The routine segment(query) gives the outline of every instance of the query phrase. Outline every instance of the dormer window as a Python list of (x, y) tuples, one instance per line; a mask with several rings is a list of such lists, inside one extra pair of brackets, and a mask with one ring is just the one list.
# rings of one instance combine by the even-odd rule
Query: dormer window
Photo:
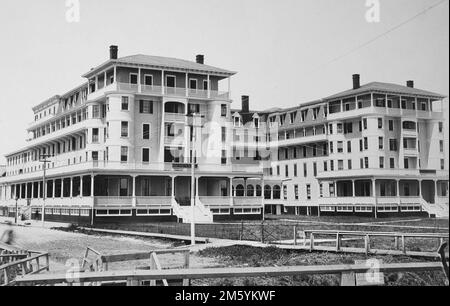
[(286, 114), (282, 115), (280, 117), (280, 124), (283, 125), (285, 124)]
[(320, 110), (320, 108), (314, 108), (313, 111), (313, 120), (317, 120)]
[(241, 125), (240, 117), (236, 116), (235, 118), (234, 116), (234, 127), (240, 127)]
[(255, 128), (259, 128), (260, 126), (260, 119), (256, 117), (253, 119), (254, 126)]
[(308, 111), (309, 110), (305, 110), (301, 111), (301, 122), (305, 122), (306, 120), (307, 115)]

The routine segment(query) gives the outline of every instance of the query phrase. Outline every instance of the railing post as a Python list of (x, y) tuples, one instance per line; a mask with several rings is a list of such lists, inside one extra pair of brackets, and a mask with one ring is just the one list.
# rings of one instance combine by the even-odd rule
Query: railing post
[(310, 234), (310, 251), (312, 252), (314, 249), (314, 234), (312, 231)]
[(371, 236), (367, 235), (365, 237), (365, 250), (367, 256), (370, 252), (370, 237)]
[(297, 246), (297, 226), (294, 226), (294, 237), (293, 242), (294, 240), (294, 246)]
[(339, 231), (336, 235), (336, 251), (339, 252), (341, 247), (340, 235)]

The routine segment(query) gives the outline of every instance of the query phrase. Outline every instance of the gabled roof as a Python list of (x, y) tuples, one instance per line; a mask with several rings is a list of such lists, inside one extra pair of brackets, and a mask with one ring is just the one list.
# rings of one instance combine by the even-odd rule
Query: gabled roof
[(231, 76), (237, 73), (236, 72), (223, 69), (212, 66), (197, 63), (197, 62), (174, 58), (168, 57), (155, 56), (139, 54), (135, 55), (123, 57), (116, 60), (110, 60), (93, 69), (84, 75), (82, 77), (89, 77), (100, 70), (104, 69), (108, 66), (114, 64), (123, 64), (140, 65), (147, 66), (150, 70), (151, 68), (158, 69), (163, 69), (161, 68), (171, 69), (189, 72), (194, 73), (204, 73), (217, 74), (225, 76)]
[(399, 94), (413, 96), (422, 96), (431, 98), (442, 99), (446, 97), (442, 95), (437, 93), (436, 93), (415, 88), (390, 83), (373, 82), (366, 84), (357, 89), (351, 89), (328, 97), (323, 100), (332, 100), (371, 92), (375, 92), (395, 94)]

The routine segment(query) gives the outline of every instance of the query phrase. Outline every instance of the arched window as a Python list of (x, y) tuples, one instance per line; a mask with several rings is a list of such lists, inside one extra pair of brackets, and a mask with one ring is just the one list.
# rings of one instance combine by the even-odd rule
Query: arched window
[(267, 185), (264, 188), (264, 198), (270, 200), (272, 196), (272, 191), (271, 186)]
[(416, 123), (411, 121), (404, 121), (403, 124), (403, 129), (408, 130), (416, 130)]
[(247, 188), (247, 197), (253, 197), (255, 194), (254, 186), (252, 185), (248, 185)]
[(262, 195), (262, 190), (261, 185), (256, 185), (256, 195), (257, 197), (261, 197)]
[(245, 190), (243, 185), (240, 184), (236, 186), (236, 197), (244, 197), (245, 193)]
[(281, 190), (280, 186), (277, 185), (273, 187), (273, 198), (276, 199), (281, 199)]

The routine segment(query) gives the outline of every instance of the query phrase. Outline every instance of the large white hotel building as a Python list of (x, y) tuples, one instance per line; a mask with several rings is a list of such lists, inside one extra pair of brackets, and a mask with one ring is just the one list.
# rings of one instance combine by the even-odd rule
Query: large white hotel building
[(264, 111), (251, 111), (249, 97), (243, 95), (241, 109), (231, 109), (230, 80), (235, 72), (205, 65), (203, 55), (198, 55), (195, 62), (163, 57), (138, 55), (119, 58), (117, 46), (111, 46), (109, 60), (84, 74), (87, 82), (62, 95), (56, 95), (34, 107), (34, 120), (27, 129), (29, 136), (26, 147), (6, 155), (7, 164), (0, 182), (0, 215), (15, 216), (17, 206), (22, 214), (29, 218), (40, 219), (44, 208), (45, 219), (81, 223), (166, 221), (191, 221), (193, 211), (189, 208), (192, 191), (195, 199), (195, 221), (207, 223), (224, 220), (262, 219), (264, 214), (343, 215), (358, 215), (379, 217), (409, 215), (448, 216), (448, 185), (447, 144), (444, 136), (443, 95), (414, 88), (414, 82), (408, 81), (406, 86), (377, 82), (361, 85), (359, 75), (353, 75), (353, 89), (325, 98), (288, 109), (276, 108)]

